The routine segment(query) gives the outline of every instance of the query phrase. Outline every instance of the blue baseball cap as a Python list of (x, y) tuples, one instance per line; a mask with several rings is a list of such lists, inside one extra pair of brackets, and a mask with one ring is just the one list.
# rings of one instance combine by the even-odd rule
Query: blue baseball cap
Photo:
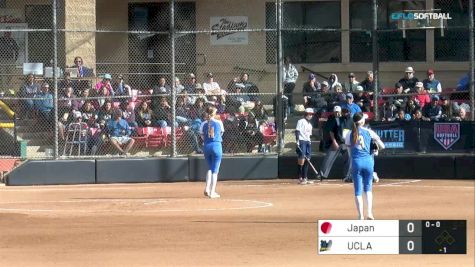
[(352, 93), (347, 93), (346, 96), (347, 99), (353, 99), (353, 97)]

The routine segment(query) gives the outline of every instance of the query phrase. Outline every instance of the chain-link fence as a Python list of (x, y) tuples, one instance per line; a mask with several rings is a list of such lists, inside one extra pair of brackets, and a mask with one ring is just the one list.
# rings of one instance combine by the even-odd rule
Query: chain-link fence
[[(210, 0), (190, 2), (171, 1), (144, 3), (132, 1), (113, 1), (45, 0), (31, 5), (29, 1), (0, 1), (0, 73), (1, 83), (0, 94), (1, 128), (0, 155), (7, 158), (69, 158), (131, 156), (178, 156), (202, 153), (201, 125), (204, 120), (204, 109), (210, 105), (216, 106), (224, 125), (223, 150), (230, 154), (295, 153), (294, 129), (305, 107), (316, 109), (313, 151), (319, 151), (320, 139), (324, 138), (323, 126), (336, 105), (353, 112), (352, 101), (374, 121), (418, 120), (461, 121), (473, 119), (473, 86), (470, 82), (470, 67), (473, 72), (473, 21), (469, 1), (421, 1), (378, 1), (377, 29), (374, 29), (373, 1), (224, 1)], [(415, 23), (407, 18), (411, 10), (423, 10), (449, 14), (450, 18), (437, 25)], [(435, 97), (437, 107), (431, 108)]]

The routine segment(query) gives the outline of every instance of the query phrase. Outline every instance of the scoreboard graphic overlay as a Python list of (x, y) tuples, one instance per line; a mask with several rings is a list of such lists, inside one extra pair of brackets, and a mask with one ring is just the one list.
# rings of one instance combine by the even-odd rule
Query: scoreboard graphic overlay
[(467, 243), (466, 220), (318, 220), (318, 254), (427, 254), (466, 254)]

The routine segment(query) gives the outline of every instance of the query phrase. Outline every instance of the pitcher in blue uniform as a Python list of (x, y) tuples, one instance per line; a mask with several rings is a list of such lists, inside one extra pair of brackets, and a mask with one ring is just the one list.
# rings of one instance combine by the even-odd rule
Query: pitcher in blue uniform
[(374, 220), (372, 208), (373, 197), (372, 192), (372, 185), (374, 165), (374, 158), (372, 154), (371, 142), (374, 141), (380, 149), (384, 149), (384, 143), (381, 141), (379, 136), (373, 131), (363, 127), (365, 123), (366, 115), (358, 111), (353, 117), (354, 125), (352, 131), (345, 137), (345, 143), (350, 148), (352, 161), (352, 176), (354, 187), (356, 205), (358, 213), (358, 217), (360, 220), (364, 219), (363, 210), (363, 200), (362, 193), (365, 193), (367, 205), (367, 219)]
[(207, 107), (206, 112), (207, 120), (202, 123), (201, 128), (201, 134), (204, 141), (204, 155), (208, 165), (208, 169), (206, 177), (206, 185), (205, 189), (204, 194), (210, 198), (219, 198), (220, 196), (216, 191), (217, 179), (221, 162), (222, 156), (222, 137), (224, 130), (223, 124), (220, 120), (216, 118), (216, 113), (217, 109), (214, 107)]

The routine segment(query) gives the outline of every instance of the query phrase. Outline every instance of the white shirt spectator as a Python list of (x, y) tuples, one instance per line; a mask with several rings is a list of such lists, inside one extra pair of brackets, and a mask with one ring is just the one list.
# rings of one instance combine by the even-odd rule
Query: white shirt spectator
[(221, 92), (221, 91), (220, 87), (218, 83), (213, 81), (214, 82), (208, 83), (204, 82), (203, 85), (203, 89), (204, 89), (206, 94), (220, 94)]
[(297, 81), (298, 77), (298, 72), (294, 65), (290, 64), (286, 65), (284, 65), (283, 76), (284, 85), (286, 83), (294, 83)]

